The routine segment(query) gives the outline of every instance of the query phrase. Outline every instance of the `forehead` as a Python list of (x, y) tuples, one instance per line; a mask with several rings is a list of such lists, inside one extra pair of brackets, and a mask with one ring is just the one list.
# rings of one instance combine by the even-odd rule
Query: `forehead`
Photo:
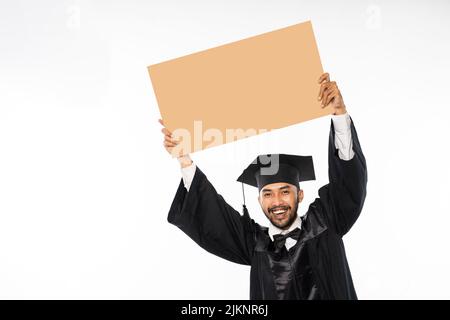
[(262, 188), (261, 192), (270, 191), (275, 191), (281, 189), (281, 188), (284, 189), (288, 187), (289, 188), (295, 188), (297, 187), (289, 183), (281, 182), (276, 182), (278, 183), (274, 183), (266, 185)]

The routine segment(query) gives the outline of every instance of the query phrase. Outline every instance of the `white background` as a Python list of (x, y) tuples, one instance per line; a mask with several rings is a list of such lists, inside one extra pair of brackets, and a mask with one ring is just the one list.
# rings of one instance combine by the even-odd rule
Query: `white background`
[[(344, 240), (357, 293), (361, 299), (450, 299), (449, 202), (448, 101), (450, 6), (448, 1), (256, 1), (136, 1), (0, 1), (0, 298), (77, 299), (249, 299), (249, 267), (233, 264), (205, 252), (179, 230), (167, 222), (167, 214), (181, 176), (178, 164), (163, 150), (158, 109), (146, 67), (152, 64), (298, 23), (311, 19), (324, 68), (337, 82), (356, 127), (368, 164), (368, 194), (361, 217)], [(259, 153), (279, 152), (314, 155), (317, 181), (303, 184), (306, 196), (300, 212), (316, 197), (318, 188), (327, 182), (327, 148), (330, 117), (319, 119), (195, 154), (193, 159), (230, 204), (240, 211), (242, 202), (241, 187), (235, 180), (245, 166)], [(247, 188), (247, 201), (252, 217), (261, 224), (267, 224), (258, 204), (256, 189)], [(274, 112), (283, 112), (282, 106), (274, 106)]]

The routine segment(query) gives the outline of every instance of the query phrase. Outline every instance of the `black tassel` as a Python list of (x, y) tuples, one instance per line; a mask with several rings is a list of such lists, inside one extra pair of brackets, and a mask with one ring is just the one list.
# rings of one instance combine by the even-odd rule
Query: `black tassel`
[(243, 208), (243, 214), (244, 216), (249, 218), (249, 214), (246, 206), (244, 203)]

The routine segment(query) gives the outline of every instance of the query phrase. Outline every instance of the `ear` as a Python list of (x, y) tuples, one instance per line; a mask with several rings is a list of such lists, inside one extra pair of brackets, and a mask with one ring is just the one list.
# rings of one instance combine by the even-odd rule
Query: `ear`
[(302, 201), (304, 197), (304, 193), (302, 189), (299, 189), (298, 194), (298, 203), (302, 202)]

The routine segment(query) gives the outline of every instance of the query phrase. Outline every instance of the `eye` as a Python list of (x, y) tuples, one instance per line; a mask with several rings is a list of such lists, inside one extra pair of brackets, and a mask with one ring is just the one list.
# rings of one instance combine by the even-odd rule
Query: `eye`
[(285, 195), (289, 194), (289, 190), (283, 190), (283, 194)]
[(266, 198), (270, 197), (271, 194), (269, 193), (264, 193), (263, 197), (264, 196)]

